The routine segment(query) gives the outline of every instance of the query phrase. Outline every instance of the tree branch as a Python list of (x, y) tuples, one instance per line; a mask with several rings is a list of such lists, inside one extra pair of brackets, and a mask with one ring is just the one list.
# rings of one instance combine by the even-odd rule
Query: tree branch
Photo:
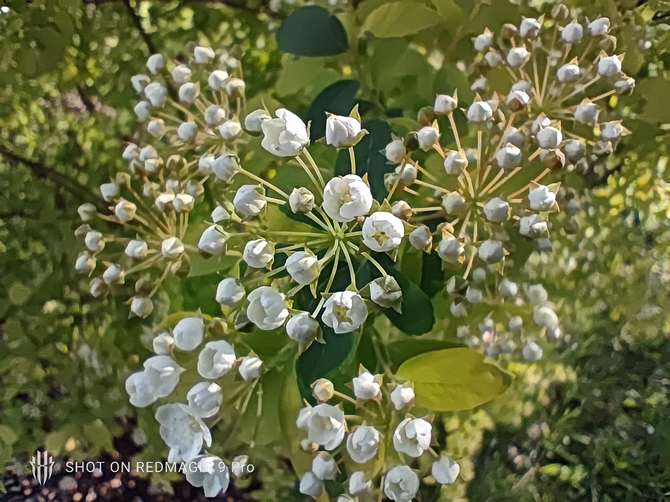
[(149, 35), (142, 26), (141, 18), (139, 17), (130, 3), (130, 0), (122, 0), (123, 3), (132, 19), (135, 26), (150, 52), (150, 54), (155, 54), (159, 52), (156, 47), (153, 43)]
[(92, 192), (89, 188), (70, 177), (62, 174), (56, 171), (52, 168), (41, 163), (33, 161), (7, 149), (4, 145), (0, 145), (0, 155), (4, 156), (7, 160), (16, 164), (21, 163), (30, 169), (36, 177), (50, 181), (58, 187), (66, 190), (81, 200), (88, 201), (94, 203), (99, 210), (104, 211), (106, 209), (101, 200), (94, 196)]

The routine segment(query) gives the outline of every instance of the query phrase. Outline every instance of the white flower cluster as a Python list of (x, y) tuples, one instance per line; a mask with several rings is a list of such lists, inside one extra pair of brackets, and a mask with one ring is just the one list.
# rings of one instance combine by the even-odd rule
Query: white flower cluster
[[(338, 502), (351, 501), (358, 497), (365, 498), (374, 494), (373, 480), (379, 475), (378, 461), (384, 458), (383, 446), (384, 434), (378, 429), (387, 430), (391, 421), (385, 415), (386, 410), (400, 419), (391, 433), (393, 447), (399, 458), (419, 459), (427, 450), (435, 457), (429, 474), (435, 482), (442, 484), (453, 484), (460, 474), (460, 465), (448, 457), (437, 455), (431, 446), (433, 442), (432, 424), (429, 418), (418, 418), (408, 414), (414, 405), (415, 394), (411, 383), (394, 384), (390, 391), (382, 384), (382, 375), (374, 375), (361, 366), (358, 374), (351, 382), (354, 398), (334, 390), (333, 383), (326, 379), (320, 379), (312, 384), (312, 393), (318, 404), (300, 409), (296, 423), (297, 427), (307, 434), (301, 445), (304, 450), (314, 454), (310, 471), (306, 472), (300, 480), (300, 492), (317, 499), (324, 491), (324, 481), (335, 479), (341, 467), (348, 463), (343, 457), (345, 453), (358, 469), (348, 473), (347, 494), (339, 497)], [(379, 491), (395, 502), (408, 502), (416, 496), (420, 483), (419, 473), (401, 462), (382, 473), (382, 481)], [(349, 430), (342, 404), (334, 405), (327, 403), (335, 397), (356, 404), (357, 412), (355, 419), (362, 419), (363, 423)], [(377, 403), (373, 408), (384, 410), (382, 422), (376, 427), (368, 423), (367, 419), (379, 421), (379, 415), (369, 412), (372, 407), (367, 404), (373, 401)]]
[[(155, 415), (160, 427), (160, 434), (169, 449), (168, 462), (194, 463), (186, 469), (188, 482), (204, 489), (206, 496), (213, 497), (228, 488), (229, 474), (225, 463), (218, 457), (201, 452), (205, 446), (212, 446), (212, 436), (206, 421), (215, 419), (221, 408), (224, 397), (221, 384), (234, 385), (228, 380), (223, 384), (224, 377), (235, 369), (242, 381), (251, 383), (246, 390), (247, 396), (252, 391), (262, 371), (262, 361), (252, 353), (244, 357), (238, 358), (232, 345), (224, 339), (213, 339), (204, 344), (197, 358), (197, 373), (201, 380), (190, 388), (186, 395), (186, 403), (171, 402), (158, 407)], [(126, 389), (134, 406), (145, 407), (174, 393), (179, 385), (181, 376), (186, 370), (176, 361), (188, 352), (198, 349), (212, 333), (217, 333), (219, 320), (211, 320), (207, 326), (201, 316), (180, 318), (171, 331), (158, 334), (153, 340), (153, 350), (156, 354), (145, 361), (143, 370), (129, 376), (126, 381)]]

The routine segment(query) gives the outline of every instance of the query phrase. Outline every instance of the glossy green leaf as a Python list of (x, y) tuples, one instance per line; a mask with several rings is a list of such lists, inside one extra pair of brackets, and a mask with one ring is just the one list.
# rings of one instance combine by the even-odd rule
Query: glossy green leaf
[(469, 410), (490, 401), (503, 394), (511, 384), (513, 377), (498, 367), (484, 361), (484, 356), (475, 350), (468, 348), (454, 348), (424, 353), (409, 359), (402, 364), (397, 372), (397, 378), (402, 381), (411, 381), (414, 385), (417, 405), (436, 411), (450, 411)]
[(325, 135), (327, 112), (340, 115), (348, 116), (355, 105), (355, 97), (360, 86), (359, 82), (355, 80), (341, 80), (329, 86), (320, 93), (312, 103), (306, 117), (306, 121), (311, 122), (310, 129), (310, 135), (312, 140), (319, 139)]
[(346, 32), (338, 18), (322, 7), (314, 5), (307, 5), (293, 12), (282, 24), (277, 33), (277, 43), (283, 52), (301, 56), (333, 56), (345, 52), (348, 48), (348, 40)]

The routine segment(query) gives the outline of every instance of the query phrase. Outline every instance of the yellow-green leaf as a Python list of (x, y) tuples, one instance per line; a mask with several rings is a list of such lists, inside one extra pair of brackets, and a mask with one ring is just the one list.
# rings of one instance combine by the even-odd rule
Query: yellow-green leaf
[(400, 37), (417, 33), (425, 29), (433, 26), (443, 21), (438, 12), (412, 0), (403, 0), (398, 2), (392, 2), (382, 5), (373, 11), (365, 20), (363, 29), (370, 32), (377, 37)]
[(472, 409), (503, 394), (511, 384), (512, 377), (495, 365), (484, 362), (484, 356), (471, 348), (454, 348), (425, 353), (407, 360), (400, 367), (397, 373), (398, 380), (413, 382), (418, 405), (436, 411), (455, 411)]

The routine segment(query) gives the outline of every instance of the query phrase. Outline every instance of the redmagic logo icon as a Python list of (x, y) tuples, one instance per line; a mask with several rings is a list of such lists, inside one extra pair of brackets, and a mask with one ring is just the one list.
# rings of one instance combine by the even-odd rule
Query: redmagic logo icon
[(37, 457), (33, 457), (30, 463), (32, 467), (32, 472), (34, 477), (39, 484), (42, 485), (50, 478), (53, 472), (54, 461), (47, 451), (41, 452), (38, 449), (37, 453)]

